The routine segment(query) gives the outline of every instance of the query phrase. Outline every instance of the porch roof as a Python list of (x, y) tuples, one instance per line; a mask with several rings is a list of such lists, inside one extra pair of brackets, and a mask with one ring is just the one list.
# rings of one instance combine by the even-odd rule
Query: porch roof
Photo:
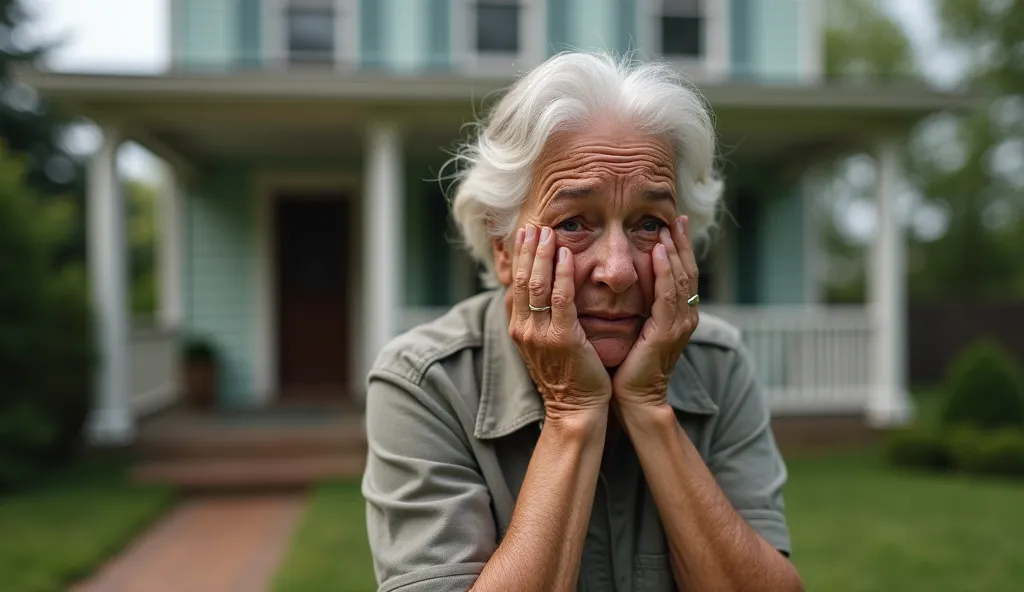
[[(503, 91), (513, 80), (439, 74), (407, 76), (365, 72), (348, 73), (262, 70), (215, 73), (171, 72), (157, 75), (57, 73), (33, 69), (19, 69), (15, 77), (73, 112), (98, 122), (123, 126), (126, 136), (161, 154), (196, 161), (216, 157), (356, 156), (363, 143), (343, 140), (353, 134), (360, 138), (365, 121), (387, 118), (405, 127), (408, 150), (420, 149), (435, 155), (459, 134), (459, 125), (471, 121), (478, 103)], [(922, 86), (766, 85), (734, 81), (699, 87), (715, 112), (721, 138), (732, 157), (764, 158), (786, 152), (788, 159), (873, 143), (879, 136), (905, 133), (912, 125), (936, 111), (967, 109), (980, 103), (977, 95), (939, 91)]]

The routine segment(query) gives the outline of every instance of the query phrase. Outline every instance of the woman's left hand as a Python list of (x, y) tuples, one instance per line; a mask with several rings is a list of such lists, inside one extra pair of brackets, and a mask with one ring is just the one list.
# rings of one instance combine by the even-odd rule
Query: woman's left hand
[(655, 297), (650, 316), (646, 321), (637, 340), (623, 362), (615, 372), (612, 385), (614, 400), (619, 405), (660, 407), (665, 403), (668, 384), (677, 361), (698, 324), (698, 306), (687, 303), (691, 296), (698, 293), (698, 269), (689, 236), (689, 222), (687, 216), (680, 216), (671, 226), (671, 230), (663, 228), (659, 235), (660, 240), (653, 250), (652, 257), (655, 280)]

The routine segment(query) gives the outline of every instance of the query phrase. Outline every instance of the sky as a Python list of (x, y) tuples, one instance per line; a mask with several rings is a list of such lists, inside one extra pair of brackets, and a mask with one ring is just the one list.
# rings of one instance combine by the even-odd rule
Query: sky
[[(64, 41), (49, 55), (48, 66), (59, 71), (154, 73), (164, 71), (169, 61), (169, 0), (24, 0), (26, 6), (36, 14), (36, 21), (29, 33), (32, 37)], [(924, 70), (938, 85), (949, 83), (955, 76), (957, 61), (939, 46), (937, 29), (931, 7), (932, 0), (882, 0), (885, 4), (905, 25), (912, 39)], [(122, 151), (120, 162), (124, 173), (131, 176), (149, 177), (153, 170), (153, 161), (139, 147), (128, 145)], [(88, 145), (90, 139), (86, 138), (82, 143)]]

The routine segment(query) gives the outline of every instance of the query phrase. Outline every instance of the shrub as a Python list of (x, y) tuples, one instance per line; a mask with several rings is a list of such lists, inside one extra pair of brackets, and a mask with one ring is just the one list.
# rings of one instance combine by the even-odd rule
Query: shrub
[(984, 475), (1012, 477), (1024, 477), (1024, 430), (1003, 429), (992, 431), (961, 431), (949, 444), (957, 468), (968, 473)]
[(184, 348), (183, 356), (186, 361), (200, 363), (209, 364), (216, 363), (217, 360), (216, 349), (212, 342), (202, 337), (191, 337), (186, 342)]
[(967, 426), (988, 429), (1007, 427), (1024, 427), (1024, 380), (1014, 359), (996, 343), (985, 340), (977, 343), (965, 351), (952, 366), (946, 384), (946, 400), (941, 416), (942, 423), (948, 427)]
[(890, 462), (896, 466), (908, 468), (917, 468), (933, 470), (945, 470), (953, 467), (947, 440), (940, 431), (918, 428), (906, 428), (892, 432), (888, 435), (885, 445), (886, 456)]
[(94, 355), (89, 308), (82, 270), (55, 268), (53, 251), (67, 229), (70, 216), (59, 200), (47, 208), (24, 186), (22, 165), (8, 156), (0, 145), (0, 490), (24, 484), (41, 470), (68, 457), (76, 449), (89, 406)]

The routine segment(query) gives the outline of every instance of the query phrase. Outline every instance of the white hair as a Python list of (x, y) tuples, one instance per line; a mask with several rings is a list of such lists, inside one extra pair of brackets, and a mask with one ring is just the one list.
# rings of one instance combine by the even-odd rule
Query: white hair
[(702, 98), (673, 67), (663, 63), (641, 62), (600, 53), (565, 52), (552, 57), (513, 84), (486, 118), (476, 124), (478, 134), (461, 147), (452, 161), (462, 165), (454, 176), (458, 184), (452, 203), (452, 213), (469, 253), (485, 267), (483, 280), (491, 287), (495, 286), (492, 240), (496, 238), (507, 240), (512, 234), (519, 209), (528, 197), (535, 162), (553, 133), (579, 129), (596, 117), (623, 118), (644, 135), (667, 137), (674, 152), (678, 210), (689, 217), (692, 236), (703, 239), (714, 223), (723, 187), (715, 169), (716, 139), (711, 112)]

